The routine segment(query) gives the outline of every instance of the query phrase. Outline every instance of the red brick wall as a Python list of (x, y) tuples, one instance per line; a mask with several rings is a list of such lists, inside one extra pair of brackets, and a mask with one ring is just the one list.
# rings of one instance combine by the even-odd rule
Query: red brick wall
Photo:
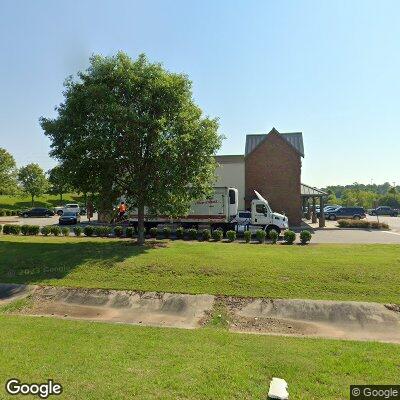
[(245, 177), (246, 199), (246, 208), (250, 206), (251, 201), (254, 197), (254, 189), (267, 199), (273, 211), (281, 213), (284, 212), (289, 217), (289, 224), (293, 226), (301, 224), (301, 157), (291, 145), (283, 138), (278, 133), (270, 132), (265, 140), (245, 158)]

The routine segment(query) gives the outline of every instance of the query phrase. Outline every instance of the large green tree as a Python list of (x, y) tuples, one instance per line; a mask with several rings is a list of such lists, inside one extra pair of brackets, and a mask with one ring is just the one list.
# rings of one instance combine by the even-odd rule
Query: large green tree
[(68, 175), (63, 170), (62, 166), (57, 165), (48, 171), (48, 179), (50, 186), (50, 193), (55, 194), (60, 196), (60, 201), (64, 200), (63, 199), (63, 194), (67, 192), (71, 187), (67, 178)]
[(139, 244), (144, 242), (144, 222), (145, 206), (150, 212), (165, 213), (172, 216), (188, 212), (190, 202), (209, 193), (213, 182), (216, 164), (213, 156), (221, 144), (221, 137), (217, 134), (218, 124), (216, 120), (204, 117), (201, 110), (192, 99), (191, 83), (185, 75), (168, 72), (159, 63), (150, 63), (144, 55), (140, 55), (136, 61), (124, 53), (120, 52), (113, 57), (93, 56), (90, 60), (90, 68), (78, 74), (78, 79), (68, 79), (65, 84), (64, 101), (57, 109), (59, 115), (53, 119), (41, 118), (41, 124), (46, 134), (51, 140), (51, 155), (59, 160), (74, 182), (86, 188), (85, 192), (103, 193), (110, 199), (123, 193), (138, 210)]
[(15, 161), (12, 155), (8, 151), (3, 148), (0, 148), (0, 194), (14, 194), (17, 190), (17, 183), (16, 179), (17, 175), (17, 170)]
[(18, 179), (23, 190), (23, 191), (31, 196), (32, 206), (34, 205), (34, 198), (43, 194), (47, 190), (48, 186), (48, 182), (46, 178), (45, 174), (41, 167), (38, 164), (32, 163), (20, 168), (18, 175)]

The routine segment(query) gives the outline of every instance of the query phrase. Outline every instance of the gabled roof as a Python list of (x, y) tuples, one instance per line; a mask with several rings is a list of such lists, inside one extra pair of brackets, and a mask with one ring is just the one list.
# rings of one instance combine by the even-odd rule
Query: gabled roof
[(301, 196), (326, 196), (327, 194), (327, 193), (321, 190), (311, 186), (301, 183)]
[(274, 132), (278, 134), (283, 138), (304, 158), (304, 149), (302, 132), (298, 132), (282, 133), (278, 132), (274, 127), (268, 134), (252, 134), (246, 135), (246, 139), (245, 154), (246, 156), (250, 153), (257, 147), (265, 140), (269, 133)]

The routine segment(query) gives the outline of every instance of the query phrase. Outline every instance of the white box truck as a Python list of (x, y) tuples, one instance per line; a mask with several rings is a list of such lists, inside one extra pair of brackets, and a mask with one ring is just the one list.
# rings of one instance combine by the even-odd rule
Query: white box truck
[[(225, 231), (231, 229), (235, 231), (240, 223), (238, 220), (238, 189), (229, 187), (214, 187), (212, 195), (208, 198), (193, 202), (187, 215), (174, 218), (164, 215), (149, 215), (145, 210), (145, 227), (149, 228), (161, 225), (167, 225), (172, 224), (176, 226), (181, 226), (185, 228), (194, 228), (198, 229), (205, 228), (217, 229), (219, 228)], [(286, 216), (272, 211), (267, 200), (262, 197), (256, 190), (255, 193), (258, 198), (251, 201), (251, 215), (250, 222), (246, 228), (249, 229), (253, 226), (268, 231), (274, 230), (279, 233), (288, 228), (288, 220)], [(128, 210), (129, 224), (137, 227), (137, 209)]]

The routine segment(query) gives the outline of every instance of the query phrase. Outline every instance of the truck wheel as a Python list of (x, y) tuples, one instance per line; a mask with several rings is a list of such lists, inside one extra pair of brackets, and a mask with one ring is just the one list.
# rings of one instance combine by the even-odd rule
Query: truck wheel
[(57, 213), (58, 216), (60, 216), (64, 213), (63, 212), (62, 210), (58, 210)]

